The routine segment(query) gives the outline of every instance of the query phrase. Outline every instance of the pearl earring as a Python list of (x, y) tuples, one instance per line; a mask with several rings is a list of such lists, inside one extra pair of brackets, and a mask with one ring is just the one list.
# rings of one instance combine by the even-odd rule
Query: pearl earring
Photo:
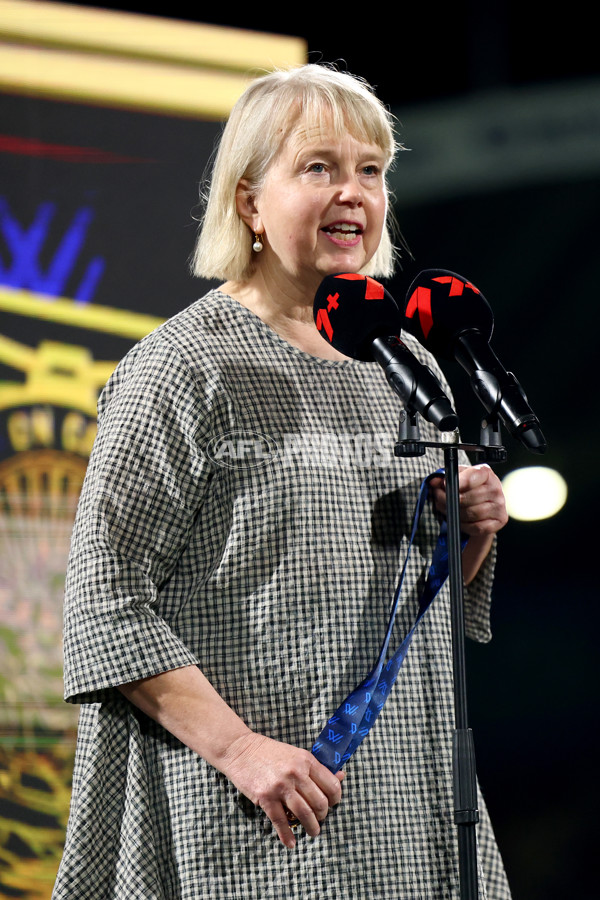
[(254, 242), (252, 246), (253, 251), (257, 253), (261, 252), (263, 249), (263, 245), (261, 235), (255, 233), (255, 238)]

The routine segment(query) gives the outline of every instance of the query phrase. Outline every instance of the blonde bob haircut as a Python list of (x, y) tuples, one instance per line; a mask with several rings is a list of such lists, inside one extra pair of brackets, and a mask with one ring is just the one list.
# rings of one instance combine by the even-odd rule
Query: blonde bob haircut
[[(301, 123), (319, 129), (325, 134), (340, 138), (349, 133), (359, 141), (375, 144), (384, 152), (387, 170), (392, 162), (397, 148), (394, 137), (392, 116), (363, 79), (322, 64), (308, 64), (288, 70), (278, 70), (253, 81), (236, 103), (225, 126), (214, 161), (210, 186), (203, 196), (204, 214), (192, 261), (192, 272), (198, 277), (243, 283), (251, 276), (255, 268), (257, 255), (252, 252), (253, 234), (237, 213), (236, 190), (241, 179), (247, 179), (251, 194), (259, 194), (270, 165), (288, 137)], [(379, 247), (364, 272), (377, 277), (391, 276), (394, 266), (394, 249), (391, 234), (393, 224), (389, 202), (387, 221)]]

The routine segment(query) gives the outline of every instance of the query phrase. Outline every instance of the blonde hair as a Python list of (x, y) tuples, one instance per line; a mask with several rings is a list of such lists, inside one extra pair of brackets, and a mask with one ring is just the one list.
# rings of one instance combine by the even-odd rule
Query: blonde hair
[[(241, 179), (246, 179), (253, 194), (260, 191), (269, 167), (286, 138), (301, 121), (339, 137), (349, 133), (358, 140), (376, 144), (384, 153), (387, 169), (392, 162), (397, 148), (393, 130), (393, 118), (365, 80), (326, 65), (309, 64), (289, 70), (278, 70), (253, 81), (236, 103), (225, 126), (214, 162), (210, 187), (204, 197), (205, 209), (192, 261), (192, 271), (197, 277), (243, 282), (251, 276), (256, 265), (252, 247), (252, 234), (237, 212), (236, 189)], [(391, 276), (394, 266), (394, 250), (391, 232), (393, 225), (392, 213), (388, 202), (388, 220), (379, 246), (368, 266), (368, 274), (380, 277)]]

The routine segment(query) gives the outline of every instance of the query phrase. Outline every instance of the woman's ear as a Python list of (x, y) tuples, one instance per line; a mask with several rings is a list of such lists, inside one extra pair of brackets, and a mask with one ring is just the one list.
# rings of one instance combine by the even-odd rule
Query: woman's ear
[(236, 206), (238, 214), (240, 217), (254, 233), (260, 233), (263, 231), (262, 220), (256, 207), (255, 198), (255, 192), (251, 190), (250, 184), (247, 179), (241, 179), (236, 188)]

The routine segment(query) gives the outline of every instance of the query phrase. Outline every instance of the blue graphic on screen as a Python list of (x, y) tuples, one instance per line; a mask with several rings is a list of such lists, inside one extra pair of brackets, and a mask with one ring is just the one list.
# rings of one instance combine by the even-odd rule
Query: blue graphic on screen
[[(94, 217), (93, 211), (85, 206), (77, 210), (50, 263), (43, 270), (40, 261), (40, 256), (47, 240), (56, 209), (56, 204), (48, 202), (39, 205), (32, 223), (23, 227), (11, 212), (5, 199), (0, 196), (0, 231), (8, 250), (9, 261), (0, 258), (0, 283), (18, 289), (26, 290), (45, 295), (59, 297), (68, 295), (67, 285), (82, 252), (89, 227)], [(69, 295), (78, 302), (84, 304), (92, 300), (106, 263), (102, 257), (94, 257), (88, 264), (76, 290)]]

